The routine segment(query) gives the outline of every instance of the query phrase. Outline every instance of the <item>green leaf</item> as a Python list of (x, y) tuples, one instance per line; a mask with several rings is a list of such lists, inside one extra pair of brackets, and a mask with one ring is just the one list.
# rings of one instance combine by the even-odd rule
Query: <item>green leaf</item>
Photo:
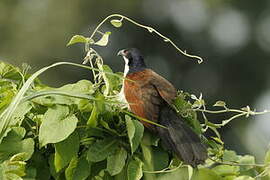
[(45, 114), (42, 119), (42, 123), (40, 127), (39, 133), (39, 137), (40, 147), (44, 146), (49, 143), (56, 143), (64, 140), (65, 139), (75, 130), (78, 120), (74, 114), (69, 114), (69, 108), (66, 106), (61, 105), (57, 105), (50, 108), (48, 110)]
[(264, 163), (266, 164), (270, 164), (270, 151), (269, 149), (266, 153), (265, 157), (264, 158)]
[(30, 102), (23, 102), (25, 103), (21, 103), (16, 109), (13, 114), (11, 118), (10, 125), (11, 126), (20, 126), (22, 122), (23, 121), (26, 114), (32, 109), (32, 104), (31, 106)]
[(227, 162), (225, 161), (237, 162), (239, 160), (239, 156), (237, 156), (235, 152), (230, 150), (225, 150), (223, 156), (223, 161)]
[(249, 176), (240, 176), (234, 179), (235, 180), (255, 180), (255, 179)]
[(239, 170), (240, 170), (239, 166), (222, 165), (221, 165), (214, 167), (212, 170), (217, 174), (221, 176), (230, 176), (237, 175), (239, 174)]
[(105, 99), (103, 95), (99, 92), (97, 92), (96, 95), (96, 101), (94, 102), (92, 111), (90, 116), (87, 122), (88, 127), (96, 127), (98, 123), (98, 118), (99, 114), (102, 114), (103, 113), (105, 109), (105, 105), (104, 103)]
[(14, 127), (3, 140), (1, 144), (0, 145), (0, 154), (1, 154), (0, 158), (0, 162), (4, 162), (3, 161), (8, 159), (12, 156), (19, 153), (25, 153), (25, 160), (29, 160), (32, 155), (34, 151), (34, 142), (32, 138), (23, 139), (23, 138), (25, 135), (25, 129), (21, 127)]
[(98, 122), (97, 123), (98, 117), (98, 109), (96, 104), (95, 102), (90, 116), (87, 122), (87, 124), (88, 126), (93, 128), (97, 126)]
[(113, 72), (111, 68), (107, 65), (103, 65), (99, 63), (97, 63), (98, 67), (102, 72), (102, 76), (105, 83), (105, 86), (104, 95), (107, 96), (111, 93), (112, 93), (113, 90), (119, 87), (119, 82), (123, 83), (121, 82), (123, 81), (119, 81), (119, 78), (113, 75)]
[(220, 180), (222, 179), (221, 176), (218, 175), (213, 171), (209, 169), (203, 168), (201, 169), (199, 169), (194, 175), (192, 179), (195, 180)]
[(141, 179), (143, 175), (142, 168), (143, 164), (141, 160), (140, 159), (135, 157), (135, 159), (131, 160), (128, 165), (127, 172), (128, 180), (139, 180)]
[(37, 172), (36, 168), (31, 166), (29, 168), (29, 165), (26, 169), (26, 174), (23, 179), (26, 180), (36, 180), (37, 178), (36, 179)]
[[(25, 116), (32, 108), (31, 104), (29, 102), (25, 102), (23, 103), (22, 103), (18, 106), (16, 108), (13, 112), (13, 113), (9, 120), (9, 126), (20, 126), (22, 122), (23, 121)], [(11, 128), (7, 128), (6, 134), (7, 133), (11, 130)]]
[(24, 153), (20, 153), (15, 155), (8, 160), (7, 160), (0, 164), (0, 179), (3, 180), (23, 180), (22, 177), (26, 175), (25, 170), (26, 162), (25, 164), (24, 160), (20, 160), (25, 156)]
[(14, 82), (2, 79), (0, 79), (0, 96), (1, 94), (0, 99), (0, 112), (1, 114), (4, 110), (10, 103), (17, 92), (17, 86)]
[(78, 164), (78, 159), (75, 155), (71, 160), (68, 167), (66, 168), (65, 173), (66, 180), (73, 180), (74, 174), (75, 171)]
[(113, 139), (109, 138), (107, 139), (101, 140), (96, 142), (91, 145), (87, 153), (87, 157), (88, 161), (94, 162), (98, 162), (104, 160), (115, 151), (118, 145), (117, 146), (117, 141)]
[(144, 128), (144, 127), (140, 122), (136, 120), (132, 120), (129, 116), (125, 116), (127, 131), (128, 131), (128, 135), (130, 143), (132, 153), (135, 152), (139, 145), (143, 136)]
[[(84, 180), (90, 175), (91, 171), (91, 164), (87, 161), (85, 156), (81, 156), (78, 160), (76, 164), (76, 167), (71, 177), (72, 177), (72, 180)], [(66, 173), (66, 178), (71, 180), (71, 179)]]
[(115, 152), (115, 153), (109, 156), (108, 155), (107, 162), (107, 170), (111, 176), (113, 176), (120, 173), (125, 165), (125, 162), (127, 157), (127, 153), (125, 149), (123, 148), (118, 148)]
[(107, 45), (109, 40), (109, 36), (111, 33), (112, 32), (108, 32), (104, 33), (100, 40), (94, 43), (95, 45), (102, 46), (106, 46)]
[(78, 64), (67, 62), (59, 62), (43, 68), (39, 70), (29, 77), (25, 83), (23, 85), (19, 91), (8, 106), (2, 113), (1, 111), (0, 117), (1, 121), (0, 122), (0, 144), (2, 140), (7, 134), (10, 130), (10, 123), (12, 120), (11, 118), (14, 112), (20, 104), (26, 92), (31, 85), (38, 76), (46, 71), (51, 68), (61, 65), (70, 65), (83, 67), (85, 67)]
[(41, 180), (49, 180), (51, 175), (50, 172), (48, 164), (48, 160), (49, 158), (45, 156), (39, 151), (35, 151), (31, 159), (31, 163), (29, 163), (30, 167), (34, 167), (36, 170), (36, 179)]
[[(48, 91), (60, 92), (65, 93), (65, 92), (72, 95), (72, 94), (76, 95), (80, 94), (81, 95), (87, 95), (89, 96), (94, 93), (94, 90), (93, 85), (90, 81), (86, 80), (81, 80), (77, 82), (72, 84), (68, 84), (63, 86), (59, 88), (48, 88), (48, 87), (34, 93), (31, 95), (37, 94), (41, 92)], [(60, 95), (43, 95), (43, 96), (35, 98), (32, 101), (38, 104), (46, 106), (52, 106), (56, 104), (69, 105), (75, 104), (79, 106), (79, 105), (81, 101), (85, 101), (85, 99), (81, 99), (73, 97), (66, 96)]]
[(226, 105), (227, 104), (223, 101), (218, 101), (212, 106), (219, 107), (225, 107)]
[[(162, 148), (155, 146), (154, 139), (153, 135), (146, 131), (140, 144), (143, 157), (143, 170), (146, 171), (158, 171), (164, 169), (168, 167), (169, 161), (168, 153), (163, 150)], [(154, 180), (157, 178), (157, 174), (149, 173), (145, 173), (144, 176), (145, 179)]]
[(91, 112), (93, 108), (93, 104), (88, 101), (90, 100), (83, 99), (79, 101), (78, 105), (78, 109), (82, 112)]
[(74, 35), (70, 40), (67, 45), (68, 46), (73, 45), (71, 44), (82, 43), (86, 43), (90, 41), (89, 38), (87, 38), (81, 35)]
[(152, 152), (153, 153), (152, 157), (153, 155), (153, 160), (154, 170), (158, 171), (159, 170), (165, 169), (168, 166), (169, 162), (169, 156), (167, 152), (163, 150), (161, 149), (163, 148), (158, 147), (154, 147)]
[(115, 27), (118, 28), (122, 26), (122, 20), (114, 19), (109, 22)]
[(202, 130), (200, 122), (198, 121), (196, 112), (193, 110), (192, 109), (192, 104), (188, 101), (186, 99), (188, 95), (186, 93), (182, 92), (178, 92), (178, 94), (173, 103), (175, 107), (178, 112), (183, 118), (188, 125), (190, 125), (197, 134), (201, 134), (202, 133), (201, 128)]
[(79, 150), (79, 137), (78, 132), (77, 134), (76, 131), (73, 133), (66, 139), (65, 140), (55, 144), (55, 157), (54, 161), (56, 170), (57, 172), (64, 168), (70, 162), (73, 157), (76, 157)]
[(20, 72), (20, 69), (17, 67), (15, 67), (10, 64), (0, 61), (0, 75), (1, 79), (17, 80), (21, 80), (23, 76), (22, 75)]
[(50, 156), (48, 158), (49, 167), (50, 171), (50, 174), (53, 178), (54, 176), (54, 179), (58, 180), (59, 179), (58, 176), (59, 178), (59, 173), (56, 172), (54, 160), (54, 154), (50, 154)]
[[(255, 158), (254, 156), (246, 155), (244, 156), (242, 156), (239, 161), (240, 164), (255, 164)], [(252, 166), (240, 166), (240, 170), (242, 171), (246, 171), (251, 169), (254, 167)]]

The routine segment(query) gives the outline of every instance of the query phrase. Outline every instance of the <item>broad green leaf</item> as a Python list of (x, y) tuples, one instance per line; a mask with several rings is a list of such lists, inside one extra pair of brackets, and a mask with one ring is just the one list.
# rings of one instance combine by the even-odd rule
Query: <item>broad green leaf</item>
[(87, 157), (88, 161), (94, 162), (98, 162), (104, 160), (115, 151), (118, 145), (117, 146), (117, 141), (113, 139), (109, 138), (107, 139), (101, 140), (96, 142), (91, 145), (87, 153)]
[(109, 40), (109, 35), (112, 33), (110, 32), (105, 32), (99, 41), (98, 41), (93, 44), (100, 46), (106, 46), (107, 45)]
[(73, 133), (66, 139), (65, 140), (55, 144), (55, 156), (54, 160), (55, 166), (57, 172), (64, 168), (70, 162), (73, 157), (76, 157), (79, 150), (79, 136), (77, 132), (76, 131)]
[[(173, 172), (163, 173), (159, 174), (158, 178), (155, 180), (188, 180), (188, 172), (187, 168), (179, 168), (172, 171)], [(199, 179), (202, 180), (209, 180), (207, 179)]]
[[(255, 158), (254, 156), (246, 155), (244, 156), (242, 156), (239, 161), (240, 164), (255, 164)], [(240, 166), (240, 170), (242, 171), (246, 171), (253, 168), (253, 166)]]
[[(65, 85), (59, 88), (48, 88), (50, 87), (45, 88), (40, 91), (36, 92), (36, 94), (46, 91), (51, 92), (49, 91), (60, 92), (65, 93), (65, 92), (71, 95), (73, 94), (76, 95), (87, 95), (89, 96), (94, 93), (94, 90), (93, 85), (90, 81), (86, 80), (81, 80), (76, 83), (70, 84)], [(32, 101), (38, 104), (46, 106), (52, 106), (56, 104), (69, 105), (75, 104), (79, 106), (79, 104), (81, 101), (85, 101), (85, 99), (82, 99), (68, 96), (58, 95), (43, 95), (43, 96), (35, 98)]]
[[(16, 108), (13, 112), (13, 113), (9, 119), (9, 126), (20, 126), (26, 114), (30, 111), (32, 107), (30, 103), (29, 102), (26, 102), (22, 103), (18, 106)], [(6, 134), (12, 129), (8, 127), (5, 133), (3, 134), (7, 133)]]
[[(147, 136), (144, 136), (142, 141), (140, 145), (142, 153), (143, 159), (143, 171), (151, 171), (149, 172), (155, 171), (154, 163), (154, 159), (153, 150), (152, 146), (150, 146), (143, 143), (148, 139)], [(156, 179), (156, 174), (149, 173), (145, 173), (144, 176), (144, 178), (148, 180), (152, 180)]]
[(136, 120), (132, 120), (129, 116), (125, 116), (127, 130), (130, 144), (132, 153), (135, 152), (139, 145), (143, 136), (144, 128), (144, 127), (140, 122)]
[(126, 180), (127, 178), (127, 163), (120, 173), (114, 176), (114, 179), (117, 180), (121, 180), (125, 179)]
[(95, 162), (97, 163), (88, 162), (91, 163), (91, 170), (90, 179), (97, 180), (94, 178), (103, 172), (103, 176), (106, 169), (106, 165), (107, 165), (106, 161), (101, 161), (99, 162)]
[(119, 81), (118, 83), (119, 78), (113, 75), (112, 76), (113, 72), (112, 69), (107, 65), (103, 65), (99, 63), (98, 62), (98, 67), (102, 72), (102, 76), (105, 83), (105, 87), (104, 94), (106, 96), (110, 94), (114, 89), (114, 88), (119, 86)]
[(85, 156), (83, 156), (79, 158), (77, 164), (76, 168), (73, 174), (73, 180), (84, 180), (90, 175), (91, 171), (91, 164), (87, 161)]
[(83, 66), (78, 64), (67, 62), (59, 62), (43, 68), (39, 70), (29, 77), (25, 83), (23, 85), (19, 91), (16, 95), (12, 100), (8, 107), (2, 112), (1, 111), (0, 117), (1, 121), (0, 122), (0, 144), (2, 140), (7, 134), (10, 130), (10, 123), (12, 120), (11, 118), (14, 112), (20, 104), (26, 92), (31, 85), (38, 76), (46, 71), (51, 68), (61, 65), (69, 65), (78, 66), (86, 68), (86, 67)]
[(143, 174), (142, 168), (143, 164), (141, 160), (140, 159), (135, 157), (135, 159), (131, 160), (128, 165), (127, 172), (128, 180), (140, 180), (142, 178)]
[(158, 171), (159, 170), (166, 169), (164, 168), (168, 167), (169, 161), (169, 157), (168, 153), (161, 148), (159, 147), (153, 147), (152, 151), (153, 155), (154, 170)]
[(17, 67), (15, 67), (10, 64), (6, 63), (2, 61), (0, 61), (0, 77), (4, 79), (15, 80), (21, 80), (22, 78), (22, 74), (20, 73), (20, 69)]
[(26, 114), (32, 109), (32, 104), (31, 106), (30, 102), (23, 102), (25, 103), (21, 103), (16, 109), (13, 114), (11, 118), (10, 126), (20, 126), (22, 122), (23, 121)]
[(25, 168), (26, 164), (24, 160), (20, 160), (23, 159), (24, 153), (20, 153), (15, 155), (8, 160), (7, 160), (0, 164), (0, 179), (3, 180), (23, 180), (22, 177), (26, 175), (25, 170)]
[(70, 40), (67, 45), (68, 46), (73, 45), (71, 44), (81, 43), (85, 43), (89, 42), (89, 38), (87, 38), (81, 35), (74, 35)]
[(223, 177), (222, 180), (235, 180), (236, 177), (237, 179), (237, 176), (225, 176), (227, 177)]
[(202, 129), (200, 123), (197, 118), (197, 115), (195, 111), (191, 110), (192, 108), (192, 104), (188, 101), (186, 100), (187, 96), (187, 94), (183, 92), (180, 92), (175, 99), (173, 103), (175, 107), (179, 113), (185, 121), (186, 122), (190, 125), (197, 134), (201, 134), (202, 133), (201, 130)]
[(25, 153), (25, 160), (29, 160), (32, 155), (34, 151), (34, 142), (32, 138), (23, 139), (23, 138), (25, 135), (25, 129), (21, 127), (14, 127), (3, 140), (1, 144), (0, 145), (0, 154), (1, 154), (0, 158), (0, 162), (4, 162), (3, 161), (8, 159), (12, 156), (19, 153)]
[(58, 180), (59, 178), (59, 173), (56, 172), (56, 170), (54, 160), (54, 155), (56, 154), (50, 154), (50, 156), (48, 158), (49, 167), (50, 171), (50, 174), (53, 178), (54, 176), (54, 179)]
[(255, 180), (255, 179), (249, 176), (240, 176), (234, 179), (235, 180)]
[(92, 179), (97, 180), (115, 180), (113, 179), (115, 178), (110, 175), (109, 174), (106, 170), (105, 172), (105, 169), (103, 169), (98, 173), (99, 174)]
[(32, 166), (26, 168), (26, 173), (25, 171), (26, 175), (22, 178), (25, 180), (36, 180), (37, 178), (36, 179), (37, 171), (35, 167), (30, 167)]
[(266, 153), (265, 157), (264, 158), (264, 163), (266, 164), (270, 164), (270, 151), (269, 149)]
[(223, 156), (223, 161), (227, 162), (225, 161), (237, 162), (239, 160), (239, 156), (237, 156), (237, 154), (233, 151), (229, 150), (225, 150)]
[[(143, 157), (143, 170), (146, 171), (151, 171), (149, 172), (158, 171), (167, 168), (169, 164), (169, 160), (168, 153), (163, 150), (162, 149), (162, 148), (157, 147), (155, 135), (151, 134), (147, 131), (146, 131), (143, 136), (143, 138), (140, 145)], [(157, 174), (149, 173), (145, 173), (144, 176), (145, 178), (150, 180), (154, 180), (157, 178)]]
[(212, 169), (213, 171), (214, 172), (219, 175), (222, 176), (229, 176), (238, 175), (239, 173), (240, 167), (238, 166), (221, 165), (220, 165), (218, 166), (217, 166)]
[(194, 173), (194, 175), (192, 179), (193, 180), (222, 180), (221, 176), (218, 175), (213, 171), (209, 169), (203, 168), (201, 169), (200, 169)]
[(118, 148), (115, 152), (115, 153), (110, 155), (109, 157), (108, 155), (107, 162), (107, 170), (111, 176), (113, 176), (120, 173), (125, 165), (125, 162), (127, 157), (127, 153), (125, 149), (123, 148)]
[(88, 101), (90, 100), (83, 99), (79, 101), (78, 105), (78, 109), (82, 112), (91, 112), (93, 108), (93, 104)]
[(97, 126), (98, 122), (97, 123), (98, 117), (98, 109), (96, 103), (94, 103), (92, 111), (90, 116), (87, 122), (87, 124), (88, 126), (93, 128)]
[(88, 127), (92, 127), (92, 128), (97, 126), (98, 122), (98, 118), (99, 114), (102, 114), (103, 113), (105, 109), (105, 105), (104, 103), (105, 99), (103, 95), (99, 92), (97, 92), (95, 97), (96, 99), (96, 101), (94, 102), (92, 111), (87, 123)]
[(28, 167), (34, 167), (36, 170), (36, 179), (41, 180), (49, 180), (51, 175), (50, 172), (48, 164), (48, 160), (49, 158), (45, 156), (39, 151), (35, 151), (35, 152), (31, 158), (31, 163), (28, 163)]
[(69, 163), (69, 164), (65, 171), (65, 176), (66, 180), (73, 180), (75, 171), (78, 164), (78, 160), (77, 156), (74, 156)]
[(42, 119), (42, 123), (40, 127), (39, 134), (39, 138), (40, 146), (42, 147), (49, 143), (55, 143), (63, 141), (65, 139), (75, 130), (78, 120), (74, 114), (69, 114), (69, 109), (67, 106), (59, 105), (55, 105), (46, 112)]
[(113, 26), (118, 28), (122, 26), (122, 20), (114, 19), (110, 21)]
[(17, 85), (14, 83), (10, 81), (7, 81), (3, 79), (0, 79), (0, 96), (1, 94), (0, 99), (0, 113), (2, 113), (4, 109), (8, 106), (17, 92)]
[(142, 139), (142, 144), (149, 146), (156, 146), (157, 148), (158, 144), (158, 143), (160, 139), (160, 137), (159, 137), (155, 134), (148, 132), (150, 131), (145, 131)]

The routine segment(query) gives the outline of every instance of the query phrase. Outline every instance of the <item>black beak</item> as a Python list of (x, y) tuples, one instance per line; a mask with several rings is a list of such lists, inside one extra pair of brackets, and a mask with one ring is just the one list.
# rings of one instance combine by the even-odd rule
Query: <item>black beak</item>
[(124, 56), (125, 55), (124, 51), (126, 50), (120, 50), (117, 54), (117, 56)]

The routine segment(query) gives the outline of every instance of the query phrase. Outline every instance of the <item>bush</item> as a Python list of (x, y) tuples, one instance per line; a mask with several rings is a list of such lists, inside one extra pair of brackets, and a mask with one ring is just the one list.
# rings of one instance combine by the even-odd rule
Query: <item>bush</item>
[[(224, 144), (218, 130), (237, 117), (268, 113), (268, 111), (260, 112), (252, 111), (248, 106), (241, 109), (232, 109), (227, 107), (225, 102), (217, 101), (214, 105), (218, 110), (207, 110), (202, 94), (198, 97), (180, 90), (174, 104), (174, 108), (203, 140), (208, 146), (209, 159), (202, 165), (195, 169), (183, 163), (168, 151), (164, 149), (158, 137), (148, 132), (138, 120), (148, 121), (129, 112), (119, 97), (119, 94), (123, 80), (122, 73), (114, 73), (109, 66), (103, 64), (102, 57), (93, 49), (92, 45), (106, 46), (110, 35), (109, 31), (104, 33), (98, 42), (94, 42), (93, 37), (103, 23), (110, 19), (112, 24), (116, 27), (121, 27), (123, 19), (147, 30), (151, 33), (156, 33), (182, 53), (201, 62), (201, 58), (182, 51), (169, 39), (150, 27), (142, 25), (122, 15), (110, 15), (101, 23), (90, 37), (86, 37), (79, 35), (74, 36), (68, 44), (69, 45), (80, 42), (85, 43), (87, 53), (84, 63), (90, 62), (90, 66), (83, 65), (66, 62), (59, 62), (43, 68), (33, 74), (28, 73), (29, 66), (25, 65), (20, 69), (4, 62), (0, 62), (0, 141), (0, 179), (6, 180), (11, 179), (62, 179), (73, 180), (94, 179), (137, 180), (141, 179), (150, 180), (176, 179), (213, 180), (219, 179), (230, 180), (248, 180), (257, 178), (270, 179), (269, 171), (270, 153), (266, 153), (265, 164), (256, 164), (255, 157), (248, 155), (240, 156), (233, 151), (224, 149)], [(41, 82), (37, 77), (47, 70), (60, 65), (69, 65), (88, 69), (94, 76), (93, 82), (86, 80), (81, 80), (73, 84), (67, 84), (58, 88), (49, 87)], [(218, 124), (211, 123), (207, 117), (207, 113), (231, 113), (231, 117)], [(212, 130), (216, 136), (205, 138), (204, 133), (208, 130)], [(202, 114), (202, 118), (199, 122), (198, 113)], [(161, 125), (153, 123), (157, 126)]]

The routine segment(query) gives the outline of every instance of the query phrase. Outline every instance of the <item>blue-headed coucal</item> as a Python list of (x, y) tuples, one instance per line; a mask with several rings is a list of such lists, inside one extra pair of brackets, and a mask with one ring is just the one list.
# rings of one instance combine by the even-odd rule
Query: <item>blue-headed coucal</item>
[(161, 139), (167, 148), (172, 151), (187, 164), (191, 165), (194, 167), (204, 162), (207, 157), (207, 151), (197, 134), (187, 125), (185, 123), (182, 118), (178, 116), (174, 109), (170, 106), (175, 98), (176, 98), (177, 92), (173, 85), (167, 80), (150, 69), (146, 67), (142, 54), (135, 48), (120, 50), (117, 54), (124, 58), (125, 62), (125, 66), (124, 75), (126, 78), (123, 85), (123, 90), (125, 99), (128, 103), (131, 111), (138, 116), (155, 122), (166, 127), (164, 128), (142, 121), (143, 125), (151, 131), (157, 134)]

